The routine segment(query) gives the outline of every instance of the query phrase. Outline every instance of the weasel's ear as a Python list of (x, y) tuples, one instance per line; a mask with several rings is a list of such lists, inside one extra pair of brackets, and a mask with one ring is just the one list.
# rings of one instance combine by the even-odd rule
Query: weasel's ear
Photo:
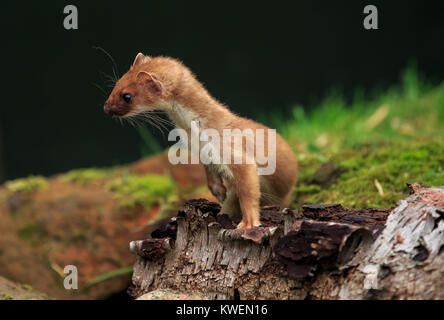
[(133, 65), (134, 66), (140, 65), (140, 64), (148, 62), (151, 58), (148, 56), (143, 55), (145, 54), (139, 53), (138, 53), (134, 60)]
[(146, 86), (150, 92), (160, 95), (165, 95), (166, 91), (165, 87), (162, 82), (155, 77), (156, 76), (145, 71), (140, 71), (137, 75), (137, 81), (142, 84)]

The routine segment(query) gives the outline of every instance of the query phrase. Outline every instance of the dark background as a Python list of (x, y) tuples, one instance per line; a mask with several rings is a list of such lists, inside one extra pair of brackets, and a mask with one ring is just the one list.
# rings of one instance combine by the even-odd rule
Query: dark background
[[(444, 3), (436, 1), (281, 1), (161, 1), (58, 1), (46, 2), (17, 1), (2, 4), (1, 15), (2, 45), (2, 92), (0, 111), (0, 180), (35, 174), (48, 175), (78, 167), (105, 166), (133, 161), (140, 158), (140, 136), (130, 125), (123, 126), (103, 113), (104, 94), (92, 84), (105, 85), (100, 72), (112, 74), (110, 58), (92, 46), (101, 46), (114, 57), (121, 75), (127, 70), (138, 52), (153, 55), (169, 55), (180, 59), (191, 68), (214, 96), (238, 113), (254, 118), (258, 114), (285, 113), (296, 103), (310, 105), (314, 98), (323, 98), (331, 87), (341, 87), (347, 97), (359, 86), (368, 90), (376, 87), (385, 88), (399, 81), (399, 76), (411, 60), (417, 61), (418, 69), (430, 80), (438, 84), (444, 77)], [(379, 11), (379, 30), (369, 32), (362, 27), (365, 4), (375, 4)], [(79, 11), (79, 30), (63, 29), (63, 7), (69, 4), (75, 4)]]

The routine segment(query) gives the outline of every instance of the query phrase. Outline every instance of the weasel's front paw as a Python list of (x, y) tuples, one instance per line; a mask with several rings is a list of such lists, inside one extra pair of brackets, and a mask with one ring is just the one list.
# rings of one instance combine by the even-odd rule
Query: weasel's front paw
[(257, 222), (252, 223), (250, 222), (246, 222), (243, 220), (237, 225), (237, 229), (243, 229), (255, 227), (259, 227), (261, 225), (259, 221)]

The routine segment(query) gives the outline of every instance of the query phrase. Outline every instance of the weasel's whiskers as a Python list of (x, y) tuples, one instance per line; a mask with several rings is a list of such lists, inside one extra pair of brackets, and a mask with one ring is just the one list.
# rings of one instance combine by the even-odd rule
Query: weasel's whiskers
[(102, 92), (105, 97), (107, 96), (107, 92), (98, 84), (94, 82), (90, 83), (97, 88)]
[(165, 126), (170, 126), (174, 127), (175, 126), (173, 122), (169, 120), (159, 116), (159, 114), (166, 114), (162, 111), (158, 111), (154, 110), (153, 111), (149, 111), (142, 113), (142, 116), (152, 117), (150, 118), (154, 119), (160, 123), (164, 124), (164, 126), (167, 131), (169, 129), (166, 127)]
[(130, 117), (138, 120), (147, 122), (152, 126), (157, 128), (163, 135), (163, 131), (161, 127), (154, 121), (150, 118), (146, 117), (141, 117), (141, 114), (136, 114)]
[(281, 201), (281, 199), (277, 196), (273, 194), (265, 192), (262, 189), (261, 192), (261, 196), (262, 200), (264, 200), (267, 204), (268, 205), (279, 205)]
[[(165, 130), (169, 130), (168, 129), (162, 121), (159, 120), (162, 120), (154, 115), (143, 114), (145, 115), (141, 115), (141, 116), (143, 119), (152, 120), (152, 122), (156, 123), (159, 127)], [(163, 134), (163, 130), (161, 130), (162, 132)]]
[(115, 85), (115, 84), (117, 81), (113, 76), (109, 75), (102, 71), (99, 71), (101, 75), (101, 76), (105, 78), (104, 82), (106, 83), (104, 84), (111, 85)]
[(118, 76), (117, 76), (119, 72), (118, 73), (118, 68), (116, 63), (113, 57), (104, 49), (98, 46), (93, 46), (93, 49), (96, 49), (104, 53), (111, 61), (113, 65), (112, 68), (113, 73), (115, 82), (119, 81), (118, 80)]
[(145, 111), (147, 112), (142, 112), (135, 115), (133, 117), (137, 118), (138, 120), (146, 122), (155, 127), (164, 135), (164, 132), (169, 130), (168, 126), (169, 126), (173, 125), (172, 122), (162, 118), (155, 114), (157, 112), (151, 111)]

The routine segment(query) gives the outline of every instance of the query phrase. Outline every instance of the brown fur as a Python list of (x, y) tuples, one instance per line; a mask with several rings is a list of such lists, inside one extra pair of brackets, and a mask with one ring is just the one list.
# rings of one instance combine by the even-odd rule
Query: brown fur
[[(221, 133), (223, 129), (253, 129), (265, 129), (265, 138), (267, 138), (267, 127), (251, 120), (240, 117), (229, 111), (227, 107), (215, 100), (195, 77), (190, 70), (177, 60), (166, 57), (159, 57), (151, 58), (139, 53), (130, 69), (116, 84), (104, 107), (106, 113), (120, 117), (129, 117), (145, 111), (161, 109), (166, 112), (177, 126), (189, 130), (188, 120), (197, 118), (203, 127), (215, 129)], [(260, 225), (259, 216), (259, 206), (275, 204), (285, 207), (289, 204), (292, 190), (297, 178), (297, 161), (291, 149), (281, 136), (276, 134), (276, 171), (271, 175), (258, 176), (257, 171), (257, 164), (231, 164), (226, 166), (213, 164), (206, 166), (207, 181), (210, 190), (217, 199), (223, 204), (222, 211), (242, 218), (237, 228), (247, 228)], [(133, 97), (130, 103), (126, 103), (122, 98), (124, 94), (129, 94)], [(186, 114), (179, 114), (174, 105), (179, 105)]]

